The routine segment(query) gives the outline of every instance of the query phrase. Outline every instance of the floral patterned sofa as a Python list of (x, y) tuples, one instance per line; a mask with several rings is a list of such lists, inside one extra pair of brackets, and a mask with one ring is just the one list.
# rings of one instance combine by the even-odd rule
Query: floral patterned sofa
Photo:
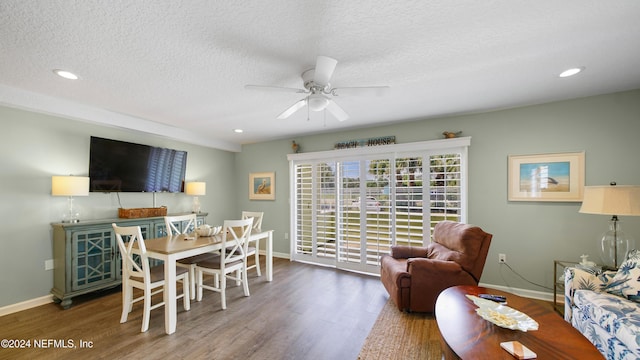
[(565, 269), (565, 320), (569, 322), (596, 346), (606, 359), (640, 359), (640, 251), (632, 250), (624, 263), (619, 267), (618, 271), (610, 271), (598, 272), (578, 267), (569, 267)]

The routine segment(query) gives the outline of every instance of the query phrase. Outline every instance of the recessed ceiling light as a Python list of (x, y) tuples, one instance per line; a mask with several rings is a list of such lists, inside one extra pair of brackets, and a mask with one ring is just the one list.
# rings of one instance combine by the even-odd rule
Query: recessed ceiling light
[(584, 67), (579, 67), (575, 68), (572, 68), (564, 71), (558, 76), (563, 78), (565, 77), (569, 77), (575, 75), (579, 73), (585, 69)]
[(233, 131), (236, 133), (243, 133), (243, 130), (241, 129), (234, 129)]
[(68, 71), (59, 69), (56, 69), (52, 71), (59, 76), (65, 78), (65, 79), (76, 80), (80, 78), (76, 75)]

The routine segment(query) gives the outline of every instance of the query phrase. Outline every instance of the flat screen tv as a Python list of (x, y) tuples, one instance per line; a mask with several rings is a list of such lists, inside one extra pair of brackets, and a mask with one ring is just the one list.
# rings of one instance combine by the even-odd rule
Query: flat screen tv
[(89, 173), (91, 185), (89, 189), (93, 192), (183, 192), (184, 184), (186, 168), (187, 152), (96, 137), (91, 137), (90, 148)]

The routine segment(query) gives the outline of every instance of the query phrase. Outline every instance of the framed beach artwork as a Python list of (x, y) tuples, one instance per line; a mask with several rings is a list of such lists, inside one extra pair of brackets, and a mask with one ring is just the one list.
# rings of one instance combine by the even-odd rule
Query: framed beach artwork
[(584, 165), (585, 159), (584, 152), (562, 153), (531, 155), (508, 155), (508, 201), (541, 201), (564, 202), (577, 202), (582, 201), (584, 188)]
[(249, 200), (275, 200), (275, 172), (266, 172), (262, 173), (249, 173)]

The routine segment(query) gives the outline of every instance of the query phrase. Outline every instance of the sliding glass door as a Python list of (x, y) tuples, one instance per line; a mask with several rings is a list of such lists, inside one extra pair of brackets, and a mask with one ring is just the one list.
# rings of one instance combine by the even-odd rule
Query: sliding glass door
[(338, 222), (338, 248), (337, 267), (360, 271), (375, 271), (378, 264), (379, 256), (383, 253), (388, 253), (391, 243), (392, 224), (391, 207), (389, 200), (389, 187), (388, 174), (375, 171), (378, 163), (389, 163), (389, 159), (345, 159), (339, 163), (338, 181), (340, 185), (338, 189), (338, 196), (341, 201), (337, 212)]
[(316, 263), (350, 270), (373, 273), (379, 272), (380, 255), (389, 253), (392, 245), (424, 246), (429, 242), (433, 225), (444, 219), (462, 221), (464, 213), (464, 158), (466, 151), (420, 151), (412, 153), (399, 153), (351, 156), (331, 159), (324, 158), (309, 160), (292, 161), (292, 229), (292, 260)]

